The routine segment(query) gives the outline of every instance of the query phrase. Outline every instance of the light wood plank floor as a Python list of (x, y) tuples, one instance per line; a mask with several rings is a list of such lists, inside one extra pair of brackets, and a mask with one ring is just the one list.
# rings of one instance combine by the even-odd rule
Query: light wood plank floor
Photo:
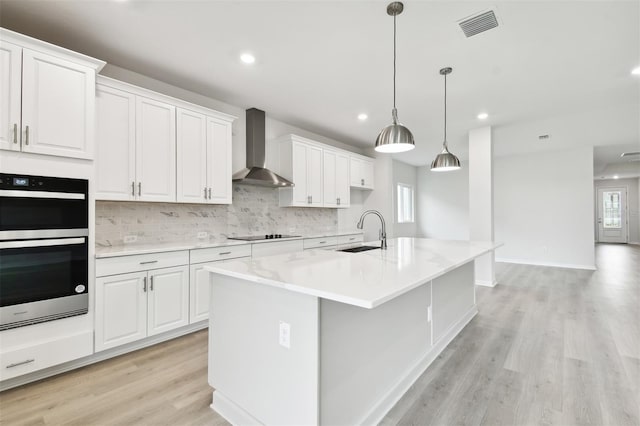
[[(517, 425), (540, 424), (575, 425), (640, 425), (640, 247), (620, 245), (599, 245), (597, 249), (598, 272), (532, 266), (498, 264), (499, 285), (493, 289), (477, 288), (479, 314), (436, 360), (384, 419), (382, 425)], [(227, 425), (225, 421), (209, 408), (211, 393), (206, 377), (207, 333), (203, 331), (35, 383), (0, 393), (0, 423), (8, 425), (70, 424), (78, 425)]]

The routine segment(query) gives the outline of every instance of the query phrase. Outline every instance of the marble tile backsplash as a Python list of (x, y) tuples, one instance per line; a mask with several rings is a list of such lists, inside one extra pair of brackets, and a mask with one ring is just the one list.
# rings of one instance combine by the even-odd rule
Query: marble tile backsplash
[(310, 235), (338, 229), (338, 212), (334, 209), (312, 208), (278, 208), (278, 190), (247, 185), (233, 184), (233, 205), (216, 205), (96, 201), (96, 245), (102, 246), (122, 245), (125, 236), (135, 235), (139, 244), (162, 242), (196, 240), (199, 232), (207, 232), (210, 238), (222, 238), (241, 235), (257, 235), (267, 233)]

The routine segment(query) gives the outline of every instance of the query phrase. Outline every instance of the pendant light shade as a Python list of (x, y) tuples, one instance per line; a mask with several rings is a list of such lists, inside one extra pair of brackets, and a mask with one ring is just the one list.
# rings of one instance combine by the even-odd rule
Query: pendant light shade
[(403, 12), (403, 4), (400, 2), (392, 2), (387, 7), (387, 14), (394, 17), (394, 55), (393, 66), (394, 70), (393, 75), (393, 97), (392, 124), (383, 128), (376, 139), (375, 150), (384, 153), (395, 153), (409, 151), (415, 147), (414, 137), (409, 129), (398, 122), (396, 104), (396, 16)]
[(431, 170), (436, 172), (443, 171), (450, 171), (460, 169), (460, 162), (458, 158), (448, 150), (447, 135), (447, 91), (446, 78), (452, 71), (452, 67), (447, 67), (440, 70), (440, 74), (444, 76), (445, 83), (444, 98), (444, 134), (443, 149), (436, 157), (431, 164)]

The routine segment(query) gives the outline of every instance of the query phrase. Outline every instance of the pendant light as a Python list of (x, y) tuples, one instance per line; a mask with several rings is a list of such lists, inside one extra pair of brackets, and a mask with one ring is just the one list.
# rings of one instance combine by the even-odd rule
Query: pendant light
[(392, 124), (389, 125), (382, 129), (376, 140), (375, 150), (384, 153), (395, 153), (407, 151), (415, 148), (414, 138), (410, 130), (398, 122), (396, 106), (396, 16), (403, 12), (403, 3), (399, 2), (392, 2), (387, 7), (387, 14), (394, 17), (394, 45), (393, 66), (394, 70), (393, 75), (393, 97)]
[(447, 67), (440, 70), (439, 73), (444, 76), (445, 85), (444, 96), (444, 136), (443, 149), (436, 157), (431, 165), (431, 171), (450, 171), (460, 169), (460, 162), (458, 158), (448, 150), (447, 135), (447, 105), (446, 101), (447, 97), (446, 81), (447, 77), (452, 71), (452, 67)]

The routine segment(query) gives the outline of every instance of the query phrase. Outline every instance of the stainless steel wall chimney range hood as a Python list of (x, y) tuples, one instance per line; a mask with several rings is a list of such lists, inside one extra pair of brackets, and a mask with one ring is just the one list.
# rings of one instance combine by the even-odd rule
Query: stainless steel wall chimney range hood
[(265, 135), (265, 112), (255, 108), (246, 109), (246, 165), (247, 167), (235, 173), (232, 178), (234, 182), (275, 188), (282, 187), (294, 187), (293, 183), (266, 168), (265, 151), (266, 146)]

